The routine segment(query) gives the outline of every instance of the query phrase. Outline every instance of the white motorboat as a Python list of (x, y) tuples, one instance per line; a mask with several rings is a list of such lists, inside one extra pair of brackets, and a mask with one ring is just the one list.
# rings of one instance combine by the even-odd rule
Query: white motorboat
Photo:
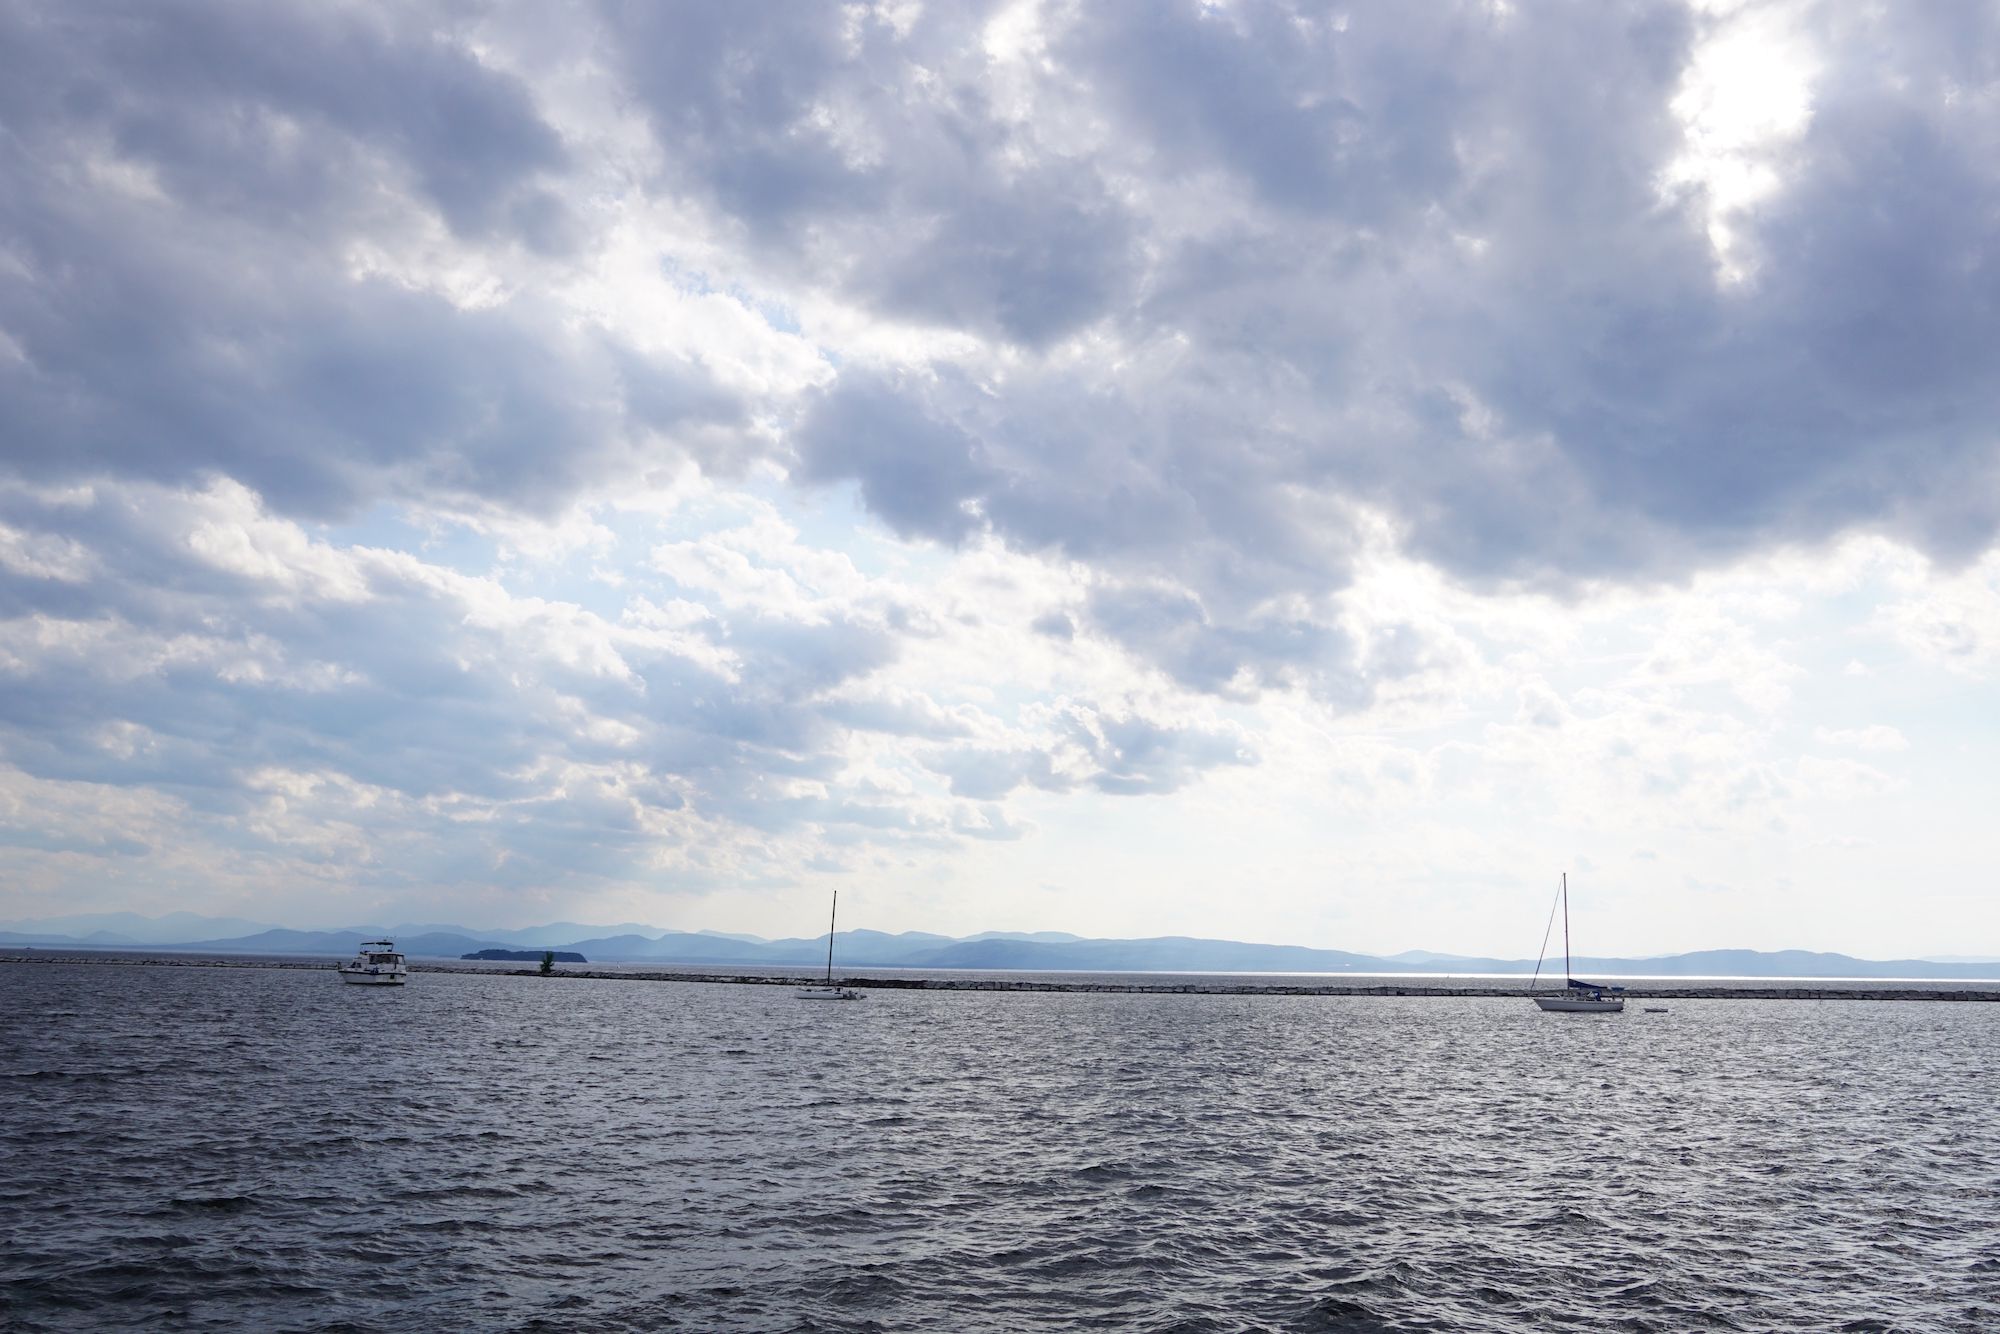
[(798, 998), (812, 1000), (855, 1001), (863, 999), (863, 993), (854, 988), (837, 986), (833, 983), (832, 970), (834, 935), (834, 924), (837, 919), (837, 892), (835, 890), (829, 924), (828, 948), (825, 980), (822, 985), (809, 985), (798, 988), (795, 994)]
[(408, 970), (404, 955), (396, 951), (392, 940), (362, 942), (355, 957), (341, 966), (338, 971), (343, 983), (363, 985), (403, 985), (407, 982)]
[[(1625, 1006), (1623, 988), (1575, 979), (1571, 974), (1569, 926), (1567, 904), (1567, 880), (1564, 872), (1559, 893), (1565, 931), (1565, 968), (1566, 986), (1563, 993), (1551, 996), (1537, 995), (1533, 997), (1538, 1007), (1547, 1012), (1584, 1013), (1622, 1013)], [(1542, 956), (1538, 956), (1535, 981), (1538, 977)], [(1546, 954), (1547, 936), (1546, 930), (1542, 953)]]

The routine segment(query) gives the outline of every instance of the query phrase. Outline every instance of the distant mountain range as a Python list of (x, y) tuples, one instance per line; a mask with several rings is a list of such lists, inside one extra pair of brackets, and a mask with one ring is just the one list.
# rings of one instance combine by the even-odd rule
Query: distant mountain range
[[(810, 967), (826, 958), (826, 937), (769, 940), (742, 934), (670, 931), (631, 922), (607, 927), (564, 922), (523, 929), (475, 930), (451, 924), (360, 925), (329, 930), (295, 930), (242, 920), (177, 913), (157, 918), (111, 913), (0, 923), (0, 947), (159, 948), (193, 952), (346, 956), (365, 939), (390, 938), (410, 956), (457, 959), (482, 950), (562, 949), (598, 962), (739, 966)], [(1342, 951), (1181, 937), (1087, 939), (1061, 932), (988, 932), (959, 939), (927, 932), (840, 931), (836, 957), (838, 967), (1100, 972), (1517, 974), (1532, 970), (1532, 960), (1456, 956), (1415, 950), (1384, 957)], [(1710, 950), (1656, 958), (1577, 958), (1575, 975), (1851, 978), (2000, 978), (2000, 960), (1979, 958), (1878, 960), (1804, 951)]]

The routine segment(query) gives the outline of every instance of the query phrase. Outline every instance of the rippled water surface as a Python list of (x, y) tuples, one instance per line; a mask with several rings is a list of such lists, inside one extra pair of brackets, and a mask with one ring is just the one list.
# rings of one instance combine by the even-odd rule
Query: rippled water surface
[(880, 991), (858, 1005), (809, 1004), (776, 987), (419, 974), (402, 992), (343, 987), (324, 971), (15, 963), (0, 969), (0, 1325), (12, 1328), (1004, 1330), (2000, 1329), (2000, 1127), (1993, 1110), (2000, 1007), (1952, 1003), (1675, 1001), (1669, 1015), (1545, 1016), (1524, 1000)]

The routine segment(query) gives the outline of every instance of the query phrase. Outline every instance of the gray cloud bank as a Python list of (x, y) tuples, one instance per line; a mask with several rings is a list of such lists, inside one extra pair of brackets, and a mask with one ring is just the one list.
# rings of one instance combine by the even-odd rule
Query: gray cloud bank
[[(729, 675), (626, 642), (603, 671), (557, 657), (525, 687), (467, 616), (466, 598), (382, 554), (350, 561), (362, 592), (274, 598), (192, 560), (145, 497), (241, 484), (275, 516), (350, 521), (381, 504), (546, 519), (688, 465), (725, 479), (769, 462), (806, 487), (848, 484), (893, 532), (954, 547), (986, 537), (1083, 563), (1096, 592), (1036, 623), (1045, 638), (1107, 641), (1187, 690), (1238, 700), (1296, 685), (1342, 707), (1362, 703), (1398, 656), (1361, 652), (1339, 602), (1367, 514), (1385, 516), (1405, 549), (1473, 586), (1667, 579), (1760, 548), (1879, 527), (1949, 560), (1985, 550), (1996, 528), (1999, 152), (1992, 6), (1808, 7), (1800, 25), (1819, 63), (1804, 128), (1766, 152), (1775, 188), (1728, 219), (1734, 275), (1714, 248), (1710, 194), (1670, 174), (1690, 141), (1674, 106), (1706, 22), (1682, 5), (1047, 4), (1027, 12), (969, 3), (898, 12), (819, 5), (226, 5), (0, 5), (0, 465), (9, 547), (0, 605), (12, 628), (6, 758), (36, 777), (172, 785), (200, 805), (260, 765), (329, 770), (423, 800), (474, 795), (551, 840), (542, 862), (587, 861), (631, 810), (672, 811), (690, 799), (749, 826), (850, 820), (951, 837), (1010, 828), (993, 802), (1022, 787), (1157, 792), (1248, 754), (1239, 739), (1090, 706), (1034, 749), (917, 732), (963, 807), (921, 822), (891, 800), (795, 794), (840, 770), (827, 735), (859, 726), (851, 688), (897, 654), (903, 623), (883, 606), (804, 626), (742, 613), (694, 631), (739, 656)], [(816, 382), (762, 386), (575, 313), (562, 299), (632, 198), (668, 209), (694, 233), (659, 238), (663, 258), (717, 254), (754, 305), (827, 305), (928, 340), (919, 354), (825, 345)], [(410, 255), (508, 275), (476, 301), (409, 278)], [(111, 652), (165, 655), (145, 670), (111, 671), (55, 626), (91, 626)], [(615, 758), (578, 737), (572, 708), (627, 729)], [(550, 760), (629, 767), (569, 786), (548, 778)], [(109, 719), (146, 730), (152, 758), (102, 742)], [(601, 107), (637, 118), (638, 148)]]
[[(1824, 56), (1807, 130), (1779, 153), (1780, 188), (1735, 225), (1752, 276), (1720, 283), (1700, 189), (1661, 186), (1687, 136), (1670, 109), (1700, 31), (1684, 6), (1046, 6), (1042, 49), (1003, 63), (981, 45), (993, 8), (930, 5), (904, 30), (880, 15), (818, 5), (572, 7), (569, 41), (645, 111), (659, 160), (645, 188), (701, 208), (773, 288), (824, 287), (873, 315), (964, 332), (1023, 354), (997, 395), (986, 363), (898, 378), (857, 366), (796, 410), (802, 476), (852, 478), (895, 529), (951, 541), (976, 525), (1097, 559), (1207, 545), (1205, 582), (1297, 586), (1339, 571), (1281, 497), (1297, 489), (1385, 506), (1421, 551), (1465, 577), (1658, 573), (1772, 541), (1885, 522), (1939, 552), (1964, 554), (1991, 541), (1994, 142), (1991, 6), (1947, 4), (1859, 17), (1842, 5), (1812, 11), (1808, 27)], [(6, 7), (5, 22), (5, 408), (9, 466), (28, 476), (229, 474), (295, 513), (329, 513), (392, 490), (471, 494), (532, 509), (631, 470), (627, 443), (683, 413), (730, 425), (744, 406), (681, 368), (565, 331), (529, 290), (475, 311), (353, 273), (353, 247), (437, 223), (460, 243), (570, 255), (592, 244), (579, 193), (596, 171), (537, 102), (534, 7), (221, 6), (182, 4)], [(1036, 355), (1093, 332), (1117, 344), (1120, 362)]]

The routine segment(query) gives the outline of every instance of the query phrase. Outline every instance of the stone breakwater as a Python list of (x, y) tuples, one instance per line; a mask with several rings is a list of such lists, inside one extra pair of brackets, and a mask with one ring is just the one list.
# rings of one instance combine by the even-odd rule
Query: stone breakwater
[[(835, 985), (860, 989), (1214, 995), (1485, 997), (1518, 998), (1530, 993), (1524, 988), (1494, 985), (1377, 984), (1230, 982), (1161, 982), (1055, 981), (1043, 979), (963, 978), (878, 978), (854, 976), (834, 978)], [(1686, 999), (1909, 1000), (1926, 1001), (2000, 1001), (2000, 988), (1927, 989), (1881, 986), (1648, 986), (1626, 986), (1621, 994), (1629, 1000)], [(611, 980), (646, 980), (790, 986), (823, 984), (823, 976), (792, 977), (557, 969), (554, 976)], [(1562, 989), (1541, 987), (1533, 993), (1555, 995)], [(534, 976), (531, 970), (518, 970), (514, 976)]]
[[(1480, 997), (1518, 998), (1527, 993), (1526, 988), (1485, 982), (1420, 982), (1370, 983), (1192, 980), (1183, 982), (1106, 980), (1100, 975), (1087, 980), (977, 976), (936, 978), (846, 976), (834, 979), (837, 985), (870, 990), (899, 990), (1277, 996)], [(1835, 979), (1829, 984), (1789, 982), (1783, 985), (1674, 983), (1658, 982), (1625, 986), (1622, 995), (1632, 1001), (1683, 999), (1752, 1000), (1866, 1000), (2000, 1002), (2000, 986), (1944, 982), (1924, 987)], [(0, 964), (56, 963), (125, 966), (331, 970), (338, 965), (322, 959), (225, 958), (199, 955), (65, 953), (51, 948), (0, 951)], [(549, 978), (572, 980), (672, 982), (792, 987), (821, 984), (824, 976), (673, 972), (646, 970), (616, 971), (558, 966)], [(500, 970), (436, 962), (410, 963), (412, 973), (450, 973), (543, 978), (536, 969)], [(1534, 994), (1556, 994), (1560, 988), (1539, 987)]]

